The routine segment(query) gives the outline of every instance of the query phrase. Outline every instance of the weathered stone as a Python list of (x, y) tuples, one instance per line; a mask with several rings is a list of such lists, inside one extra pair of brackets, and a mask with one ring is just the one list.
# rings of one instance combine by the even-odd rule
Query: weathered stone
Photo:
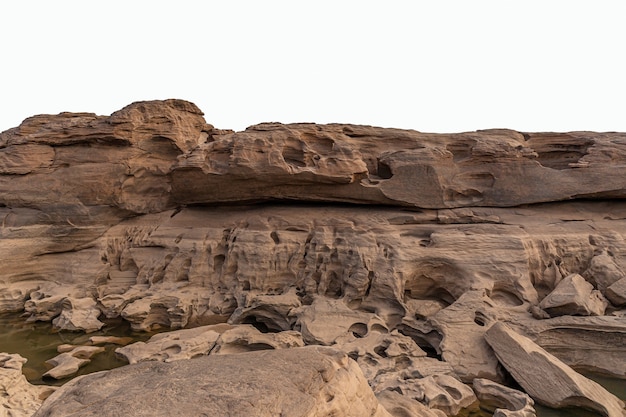
[(608, 300), (613, 304), (617, 306), (622, 306), (626, 305), (626, 278), (622, 278), (615, 282), (607, 288), (605, 294)]
[(473, 387), (478, 399), (479, 399), (481, 408), (494, 413), (494, 417), (536, 417), (536, 413), (534, 407), (534, 401), (527, 394), (486, 379), (477, 378), (473, 382)]
[(92, 345), (113, 344), (123, 346), (125, 346), (134, 341), (133, 337), (127, 337), (105, 336), (91, 336), (89, 339), (89, 344)]
[(206, 355), (215, 347), (215, 344), (219, 337), (219, 332), (224, 330), (222, 326), (218, 325), (217, 327), (211, 326), (180, 330), (153, 335), (147, 342), (138, 342), (122, 347), (116, 349), (116, 354), (125, 359), (131, 364), (147, 360), (169, 362), (184, 359), (190, 359), (197, 356)]
[(55, 357), (45, 362), (53, 367), (42, 376), (57, 379), (62, 379), (74, 375), (82, 367), (90, 363), (90, 358), (97, 354), (105, 351), (105, 347), (85, 346), (77, 346), (70, 350), (61, 353)]
[(527, 393), (536, 401), (551, 408), (580, 407), (596, 411), (607, 417), (622, 417), (626, 416), (623, 402), (596, 383), (579, 374), (527, 338), (518, 334), (501, 322), (497, 322), (490, 327), (485, 334), (485, 339), (493, 349), (498, 359)]
[(286, 331), (274, 333), (263, 333), (250, 325), (238, 325), (226, 330), (219, 336), (214, 354), (226, 354), (250, 351), (272, 349), (282, 349), (300, 347), (305, 345), (299, 332), (293, 331)]
[(448, 375), (433, 375), (429, 377), (408, 379), (401, 382), (397, 381), (389, 380), (384, 383), (377, 386), (375, 391), (380, 392), (392, 389), (411, 399), (421, 402), (432, 409), (437, 409), (442, 411), (447, 415), (457, 415), (462, 409), (478, 409), (477, 399), (472, 389), (455, 378)]
[(27, 281), (25, 282), (19, 282), (8, 285), (0, 285), (0, 312), (18, 312), (24, 310), (24, 303), (30, 298), (30, 294), (38, 290), (41, 284), (35, 281)]
[(22, 366), (27, 360), (18, 354), (0, 353), (0, 415), (10, 417), (30, 417), (39, 408), (41, 403), (57, 388), (43, 385), (33, 385), (28, 382), (22, 372)]
[(293, 326), (295, 319), (291, 312), (301, 306), (301, 302), (293, 287), (288, 293), (277, 295), (257, 295), (249, 294), (243, 306), (237, 308), (229, 318), (229, 323), (243, 323), (251, 321), (262, 324), (268, 329), (272, 331), (279, 331), (290, 330)]
[(600, 291), (604, 294), (608, 287), (617, 281), (625, 277), (626, 275), (616, 263), (616, 259), (605, 250), (603, 250), (592, 258), (589, 267), (582, 275), (590, 281)]
[(168, 362), (185, 359), (189, 359), (199, 356), (213, 354), (228, 354), (259, 350), (291, 348), (305, 346), (301, 336), (298, 332), (288, 331), (276, 333), (262, 333), (251, 325), (239, 325), (217, 324), (156, 334), (146, 342), (138, 342), (116, 349), (116, 354), (132, 364), (143, 361), (157, 361)]
[(350, 309), (343, 300), (336, 300), (319, 297), (315, 299), (311, 305), (303, 306), (292, 313), (297, 316), (296, 324), (299, 328), (305, 341), (310, 344), (314, 344), (331, 345), (340, 337), (350, 333), (354, 333), (362, 337), (366, 335), (372, 326), (379, 326), (386, 329), (383, 321), (375, 315), (367, 312)]
[[(230, 342), (213, 347), (220, 352), (298, 346), (303, 342), (345, 348), (363, 368), (373, 388), (391, 381), (411, 380), (439, 374), (458, 376), (468, 384), (475, 377), (500, 378), (494, 357), (481, 336), (494, 321), (503, 320), (576, 368), (626, 376), (620, 308), (626, 297), (620, 286), (626, 269), (626, 157), (624, 133), (521, 133), (505, 129), (440, 135), (364, 126), (266, 123), (238, 132), (215, 129), (206, 123), (196, 105), (179, 100), (134, 103), (108, 117), (85, 113), (36, 116), (0, 135), (0, 312), (24, 310), (30, 320), (54, 321), (60, 330), (98, 329), (97, 309), (107, 318), (125, 318), (136, 331), (168, 330), (226, 322), (246, 325), (229, 332)], [(579, 302), (575, 318), (544, 306), (567, 286), (570, 274), (581, 274), (612, 301), (606, 317), (601, 303)], [(424, 357), (418, 346), (437, 358)], [(248, 325), (279, 334), (264, 334)]]
[(564, 278), (549, 295), (542, 300), (539, 307), (545, 311), (552, 317), (564, 315), (603, 315), (608, 303), (602, 294), (598, 291), (593, 289), (593, 286), (589, 283), (581, 276), (577, 274), (573, 274)]
[(622, 379), (626, 379), (626, 361), (624, 361), (624, 346), (626, 346), (626, 322), (623, 317), (615, 316), (562, 316), (545, 320), (533, 320), (529, 318), (518, 318), (508, 323), (513, 327), (536, 343), (544, 349), (575, 369), (608, 375)]
[(319, 417), (333, 415), (349, 417), (388, 417), (389, 415), (378, 402), (357, 365), (344, 354), (331, 348), (307, 347), (276, 351), (272, 350), (228, 355), (204, 356), (189, 360), (166, 363), (151, 361), (79, 377), (67, 383), (45, 401), (34, 417), (68, 416), (76, 413), (82, 416), (115, 416), (123, 410), (125, 416), (217, 415), (267, 417), (281, 415), (286, 417), (297, 416)]
[(440, 347), (443, 360), (450, 364), (462, 381), (469, 383), (475, 379), (482, 377), (498, 381), (503, 378), (497, 367), (498, 363), (491, 350), (485, 341), (484, 334), (489, 324), (489, 320), (494, 320), (497, 308), (494, 301), (487, 297), (484, 291), (469, 291), (464, 294), (453, 304), (446, 308), (441, 310), (431, 317), (429, 321), (433, 326), (443, 337)]
[(430, 409), (425, 405), (418, 401), (403, 395), (394, 390), (385, 390), (376, 394), (377, 397), (382, 406), (394, 417), (447, 417), (446, 413), (437, 409)]
[(96, 301), (92, 298), (86, 298), (74, 299), (69, 297), (64, 299), (61, 305), (62, 309), (60, 315), (55, 318), (52, 322), (53, 326), (59, 330), (77, 331), (82, 330), (88, 333), (101, 329), (105, 324), (97, 319), (102, 312), (96, 307)]

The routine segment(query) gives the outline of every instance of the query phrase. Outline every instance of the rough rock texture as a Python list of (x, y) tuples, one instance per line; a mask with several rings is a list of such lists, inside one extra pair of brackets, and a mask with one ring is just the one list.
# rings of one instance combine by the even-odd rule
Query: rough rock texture
[(527, 394), (505, 386), (496, 383), (487, 379), (476, 378), (473, 382), (473, 387), (480, 402), (481, 408), (493, 412), (494, 417), (535, 417), (534, 401)]
[(274, 351), (251, 352), (227, 355), (205, 356), (194, 359), (167, 363), (150, 361), (76, 378), (61, 388), (47, 400), (34, 417), (105, 416), (119, 415), (122, 409), (125, 416), (219, 416), (246, 417), (251, 416), (320, 417), (332, 415), (350, 417), (388, 417), (389, 415), (378, 402), (357, 365), (344, 354), (331, 348), (308, 347)]
[(597, 411), (606, 417), (621, 417), (626, 416), (623, 402), (596, 383), (575, 372), (555, 357), (538, 346), (529, 339), (518, 334), (502, 323), (495, 323), (485, 334), (486, 340), (494, 350), (498, 359), (530, 396), (538, 402), (553, 408), (572, 407), (581, 407)]
[(508, 381), (484, 335), (496, 322), (505, 323), (572, 367), (625, 378), (626, 314), (626, 133), (537, 133), (491, 130), (453, 134), (433, 134), (368, 126), (265, 123), (235, 133), (208, 125), (197, 106), (179, 99), (134, 103), (108, 117), (81, 112), (34, 116), (0, 136), (0, 312), (22, 312), (29, 321), (51, 321), (57, 330), (89, 332), (103, 327), (107, 319), (124, 318), (135, 331), (161, 331), (227, 323), (234, 328), (219, 335), (220, 345), (171, 335), (154, 339), (148, 353), (129, 353), (129, 358), (172, 359), (200, 355), (315, 344), (342, 350), (359, 365), (375, 393), (399, 415), (416, 415), (432, 401), (415, 393), (428, 381), (433, 392), (482, 378), (504, 384)]
[(73, 375), (78, 372), (79, 369), (89, 363), (92, 356), (105, 351), (105, 347), (87, 346), (70, 346), (70, 349), (59, 349), (60, 354), (45, 362), (53, 367), (42, 376), (57, 379), (62, 379)]
[(592, 285), (586, 281), (583, 277), (577, 274), (573, 274), (566, 277), (556, 285), (555, 289), (539, 303), (539, 307), (545, 311), (552, 317), (566, 315), (595, 315), (599, 316), (603, 315), (608, 303), (600, 291), (594, 290)]
[(189, 359), (199, 356), (213, 354), (228, 354), (259, 350), (301, 347), (305, 345), (299, 332), (289, 331), (277, 333), (262, 333), (251, 325), (244, 325), (232, 326), (224, 324), (218, 324), (157, 334), (152, 337), (146, 342), (137, 342), (127, 346), (116, 349), (116, 354), (122, 357), (131, 364), (148, 360), (154, 360), (166, 362), (185, 359)]
[(10, 417), (30, 417), (40, 406), (43, 401), (56, 389), (55, 387), (31, 385), (22, 373), (22, 365), (26, 363), (26, 359), (17, 354), (0, 353), (0, 415)]

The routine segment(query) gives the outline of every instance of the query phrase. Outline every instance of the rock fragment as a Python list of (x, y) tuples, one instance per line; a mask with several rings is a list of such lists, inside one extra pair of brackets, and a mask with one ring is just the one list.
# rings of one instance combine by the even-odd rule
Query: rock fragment
[(90, 358), (97, 354), (105, 351), (105, 347), (87, 346), (79, 346), (62, 353), (51, 359), (45, 362), (53, 367), (42, 376), (57, 379), (62, 379), (74, 375), (82, 367), (90, 363)]
[(581, 276), (577, 274), (571, 274), (563, 279), (550, 294), (549, 294), (540, 302), (539, 307), (553, 317), (565, 315), (580, 315), (587, 316), (592, 315), (599, 316), (603, 315), (608, 304), (601, 292), (593, 289), (593, 285), (588, 282)]
[(473, 387), (478, 399), (480, 399), (480, 408), (494, 413), (494, 417), (536, 417), (536, 413), (534, 407), (534, 401), (527, 394), (494, 382), (487, 379), (478, 378), (473, 381)]
[(485, 334), (486, 341), (491, 346), (500, 362), (520, 385), (535, 401), (552, 408), (579, 407), (594, 410), (607, 417), (622, 417), (626, 415), (623, 402), (598, 384), (584, 377), (527, 338), (518, 334), (501, 322), (497, 322), (489, 328)]

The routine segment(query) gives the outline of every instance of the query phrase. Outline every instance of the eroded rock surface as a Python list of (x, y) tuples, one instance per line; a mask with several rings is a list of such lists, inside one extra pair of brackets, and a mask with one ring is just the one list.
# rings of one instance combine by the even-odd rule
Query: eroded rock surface
[[(574, 368), (625, 378), (626, 312), (626, 133), (536, 133), (494, 130), (449, 134), (433, 134), (368, 126), (264, 123), (239, 132), (218, 129), (206, 122), (197, 106), (179, 99), (134, 103), (108, 117), (84, 113), (33, 116), (16, 128), (0, 133), (0, 312), (23, 312), (28, 321), (51, 321), (57, 330), (88, 332), (102, 328), (109, 319), (124, 319), (134, 331), (180, 330), (184, 333), (155, 336), (150, 343), (121, 347), (130, 362), (152, 359), (168, 361), (200, 356), (318, 344), (342, 351), (358, 364), (377, 396), (393, 415), (441, 415), (470, 407), (458, 398), (471, 398), (467, 388), (477, 377), (507, 383), (485, 336), (496, 323), (505, 323)], [(427, 392), (447, 392), (454, 400), (430, 401)]]
[(54, 387), (30, 384), (22, 373), (22, 365), (26, 363), (26, 359), (17, 354), (0, 353), (0, 415), (10, 417), (30, 417), (39, 408), (41, 404), (56, 388)]
[(530, 396), (539, 403), (555, 408), (572, 407), (581, 407), (596, 411), (607, 417), (622, 417), (626, 415), (623, 402), (596, 383), (579, 374), (527, 338), (518, 334), (502, 323), (495, 323), (485, 334), (486, 340), (494, 350), (498, 359)]
[(389, 415), (379, 403), (357, 365), (344, 354), (331, 348), (307, 347), (276, 351), (272, 350), (225, 355), (214, 355), (167, 363), (151, 361), (79, 377), (68, 383), (50, 396), (34, 417), (118, 415), (122, 409), (125, 416), (226, 415), (235, 417), (252, 416), (320, 417), (332, 415), (351, 417), (388, 417)]

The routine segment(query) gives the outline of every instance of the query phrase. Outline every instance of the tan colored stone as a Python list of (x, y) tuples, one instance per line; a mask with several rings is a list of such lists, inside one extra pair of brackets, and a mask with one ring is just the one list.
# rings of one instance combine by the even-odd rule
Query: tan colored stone
[(55, 318), (52, 322), (53, 326), (60, 330), (77, 331), (82, 330), (88, 333), (101, 329), (105, 324), (97, 319), (102, 312), (96, 307), (96, 302), (92, 297), (86, 298), (75, 299), (67, 297), (61, 304), (62, 309), (60, 315)]
[(480, 402), (480, 408), (494, 413), (494, 417), (536, 417), (536, 413), (534, 407), (534, 401), (527, 394), (486, 379), (477, 378), (473, 382), (473, 388)]
[(518, 334), (501, 322), (497, 322), (490, 327), (485, 334), (485, 339), (493, 349), (498, 359), (527, 393), (536, 401), (542, 404), (553, 408), (574, 407), (588, 408), (608, 417), (622, 417), (626, 416), (623, 402), (596, 383), (579, 374), (527, 338)]
[(615, 282), (608, 287), (605, 293), (606, 297), (613, 304), (617, 306), (622, 306), (626, 305), (626, 277)]
[(276, 351), (272, 350), (226, 355), (204, 356), (193, 359), (168, 363), (150, 361), (76, 378), (63, 386), (54, 395), (50, 396), (34, 416), (39, 417), (67, 416), (79, 412), (83, 416), (114, 416), (124, 409), (124, 415), (129, 417), (148, 415), (155, 417), (177, 415), (216, 415), (269, 417), (279, 415), (287, 417), (295, 416), (320, 417), (332, 415), (351, 417), (386, 417), (390, 416), (378, 402), (355, 362), (339, 351), (329, 348), (307, 347)]
[(18, 354), (0, 353), (0, 414), (9, 417), (28, 417), (32, 416), (46, 398), (53, 393), (56, 387), (41, 385), (33, 385), (28, 382), (22, 372), (22, 365), (28, 361)]
[(90, 358), (97, 354), (105, 351), (105, 347), (85, 346), (77, 346), (70, 350), (62, 349), (64, 352), (51, 359), (50, 359), (45, 362), (53, 367), (42, 376), (57, 379), (63, 379), (73, 375), (82, 367), (90, 363)]
[(564, 315), (595, 315), (599, 316), (603, 315), (608, 303), (602, 294), (598, 291), (593, 289), (593, 286), (589, 283), (581, 276), (577, 274), (572, 274), (562, 279), (551, 293), (542, 300), (539, 307), (545, 311), (552, 317)]
[(214, 348), (220, 334), (214, 330), (214, 326), (207, 326), (197, 328), (180, 330), (153, 335), (147, 342), (138, 342), (122, 347), (115, 349), (116, 355), (124, 358), (128, 363), (132, 364), (144, 361), (159, 361), (168, 362), (185, 359), (190, 359), (197, 356), (206, 355)]

